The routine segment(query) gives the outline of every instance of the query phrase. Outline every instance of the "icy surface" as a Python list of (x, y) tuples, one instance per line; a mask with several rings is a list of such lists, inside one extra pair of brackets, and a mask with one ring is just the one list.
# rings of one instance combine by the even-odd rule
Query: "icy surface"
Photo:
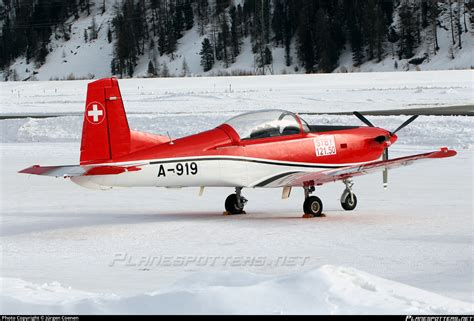
[[(474, 119), (467, 117), (421, 117), (398, 133), (399, 141), (391, 148), (390, 157), (407, 155), (447, 146), (458, 150), (457, 157), (430, 161), (389, 172), (389, 190), (383, 191), (381, 175), (368, 175), (354, 180), (359, 203), (355, 212), (343, 212), (338, 201), (344, 185), (336, 183), (317, 188), (316, 193), (323, 201), (326, 217), (312, 220), (301, 220), (303, 192), (295, 188), (289, 200), (281, 200), (281, 189), (244, 189), (244, 195), (249, 199), (246, 216), (222, 216), (223, 202), (232, 189), (208, 188), (200, 198), (195, 188), (177, 190), (142, 188), (101, 191), (86, 190), (66, 180), (16, 174), (18, 170), (36, 164), (77, 164), (79, 156), (80, 115), (55, 118), (0, 120), (0, 179), (1, 312), (106, 313), (114, 312), (293, 313), (466, 313), (473, 310), (473, 143)], [(184, 80), (181, 88), (172, 80), (160, 83), (174, 93), (164, 104), (139, 93), (134, 80), (124, 81), (126, 106), (133, 129), (182, 136), (215, 126), (239, 112), (238, 108), (255, 109), (272, 104), (285, 109), (292, 98), (296, 101), (293, 110), (305, 111), (302, 97), (312, 96), (311, 76), (299, 76), (292, 94), (291, 83), (278, 80), (240, 85), (248, 89), (245, 101), (223, 91), (216, 95), (190, 95), (183, 98), (175, 93), (205, 85), (209, 78)], [(82, 112), (85, 82), (52, 83), (69, 94), (56, 97), (53, 90), (46, 96), (44, 83), (28, 83), (28, 97), (22, 103), (14, 102), (10, 93), (0, 112), (48, 112)], [(428, 100), (447, 105), (457, 101), (472, 102), (472, 94), (455, 86), (471, 87), (470, 74), (456, 86), (457, 71), (432, 81), (446, 81), (443, 90), (457, 93), (437, 97), (433, 92), (422, 97), (400, 86), (393, 94), (395, 107), (422, 105)], [(324, 105), (339, 99), (343, 109), (351, 110), (355, 101), (374, 100), (367, 108), (381, 109), (385, 90), (351, 91), (352, 74), (332, 86), (346, 86)], [(354, 116), (303, 116), (312, 123), (361, 124)], [(369, 117), (378, 126), (394, 130), (407, 116)], [(403, 78), (410, 88), (423, 87), (428, 79)], [(367, 79), (360, 79), (366, 88), (380, 86), (370, 78), (378, 74), (367, 74)], [(282, 87), (267, 96), (263, 88), (273, 81)], [(168, 264), (180, 258), (188, 260), (189, 264)], [(149, 258), (159, 258), (159, 264), (150, 264)], [(255, 258), (263, 258), (263, 264), (255, 264)], [(221, 257), (214, 265), (208, 259)], [(164, 109), (155, 113), (154, 104)], [(2, 83), (2, 95), (9, 84)], [(392, 74), (392, 86), (398, 74)]]

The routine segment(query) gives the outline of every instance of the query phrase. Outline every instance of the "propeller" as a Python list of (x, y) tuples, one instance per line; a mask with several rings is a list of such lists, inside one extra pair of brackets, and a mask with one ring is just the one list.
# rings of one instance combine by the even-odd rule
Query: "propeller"
[(414, 115), (407, 120), (405, 122), (392, 132), (391, 133), (392, 136), (394, 134), (405, 127), (416, 119), (419, 115)]
[[(415, 120), (419, 115), (413, 115), (403, 123), (397, 128), (386, 136), (379, 136), (374, 139), (379, 143), (383, 143), (387, 141), (390, 141), (391, 136), (405, 127)], [(360, 113), (356, 111), (352, 112), (357, 118), (370, 127), (376, 127), (366, 118)], [(387, 189), (388, 185), (388, 170), (386, 167), (383, 171), (383, 185), (384, 189)], [(389, 159), (388, 146), (384, 149), (382, 156), (383, 161), (387, 161)]]
[(375, 127), (370, 121), (361, 114), (359, 112), (355, 111), (353, 113), (357, 118), (370, 127)]

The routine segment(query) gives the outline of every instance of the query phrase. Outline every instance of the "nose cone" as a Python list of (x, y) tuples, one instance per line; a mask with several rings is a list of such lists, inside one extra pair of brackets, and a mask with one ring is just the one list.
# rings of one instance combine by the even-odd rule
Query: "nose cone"
[(390, 145), (394, 144), (397, 140), (398, 138), (396, 134), (392, 134), (388, 133), (390, 136), (389, 135)]
[(391, 132), (381, 128), (374, 128), (375, 132), (378, 135), (375, 137), (375, 141), (379, 143), (384, 148), (391, 146), (396, 141), (398, 137), (394, 134), (391, 134)]

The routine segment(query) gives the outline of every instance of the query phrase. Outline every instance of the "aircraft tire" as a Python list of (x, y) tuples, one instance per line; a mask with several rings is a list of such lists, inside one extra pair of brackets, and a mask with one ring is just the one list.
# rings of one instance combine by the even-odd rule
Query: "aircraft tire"
[(235, 193), (228, 196), (225, 201), (225, 208), (227, 212), (234, 215), (237, 214), (242, 214), (243, 212), (243, 206), (239, 207), (237, 204), (237, 196)]
[(319, 197), (313, 196), (309, 196), (311, 197), (306, 198), (303, 205), (304, 212), (305, 214), (309, 214), (315, 216), (321, 216), (323, 208), (323, 206), (322, 202)]
[(347, 211), (351, 211), (355, 209), (357, 205), (357, 198), (355, 194), (353, 194), (353, 202), (352, 202), (350, 193), (345, 193), (341, 199), (341, 205), (343, 209)]

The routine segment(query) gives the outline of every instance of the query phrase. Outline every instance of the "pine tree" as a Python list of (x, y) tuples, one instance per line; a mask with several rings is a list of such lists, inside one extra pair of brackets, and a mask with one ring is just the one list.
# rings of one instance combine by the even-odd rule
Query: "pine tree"
[(263, 28), (262, 33), (263, 31), (263, 36), (264, 44), (268, 44), (270, 42), (271, 22), (271, 7), (270, 0), (261, 0), (263, 4), (262, 10)]
[(194, 24), (194, 16), (193, 9), (191, 5), (190, 1), (187, 1), (183, 8), (184, 18), (184, 22), (185, 30), (191, 30)]
[(406, 2), (405, 2), (400, 5), (399, 9), (400, 25), (400, 30), (399, 53), (399, 59), (406, 58), (410, 58), (414, 55), (414, 51), (416, 43), (415, 32), (415, 25), (413, 8)]
[(264, 65), (272, 65), (273, 63), (273, 57), (272, 52), (267, 45), (265, 48), (264, 55), (265, 59), (264, 60)]
[(201, 36), (205, 34), (205, 29), (209, 22), (209, 4), (208, 0), (197, 0), (197, 7), (198, 27), (199, 33)]
[(227, 19), (225, 14), (221, 14), (221, 31), (218, 35), (218, 41), (220, 52), (220, 56), (224, 62), (226, 68), (229, 68), (228, 67), (232, 61), (231, 56), (228, 51), (228, 50), (231, 40)]
[(274, 35), (274, 40), (277, 45), (279, 45), (283, 44), (284, 36), (284, 25), (285, 21), (284, 16), (284, 6), (282, 0), (275, 0), (274, 7), (272, 22), (272, 28)]
[(369, 0), (365, 3), (365, 7), (363, 11), (362, 22), (362, 29), (364, 30), (363, 34), (365, 37), (365, 43), (367, 43), (367, 56), (368, 60), (374, 59), (374, 55), (376, 38), (375, 32), (377, 31), (375, 26), (377, 22), (377, 18), (375, 10), (375, 0)]
[(383, 14), (382, 9), (380, 5), (377, 5), (375, 9), (376, 15), (376, 21), (374, 26), (375, 30), (374, 32), (375, 42), (375, 51), (377, 59), (377, 62), (380, 62), (384, 53), (384, 43), (386, 38), (387, 30), (385, 17)]
[(112, 41), (112, 32), (110, 28), (110, 26), (107, 32), (107, 37), (108, 43), (111, 43)]
[(330, 23), (327, 12), (321, 8), (317, 11), (316, 18), (316, 25), (315, 44), (318, 51), (318, 69), (323, 72), (331, 72), (336, 66), (337, 60), (339, 55), (336, 52), (336, 48), (330, 29)]
[(283, 5), (284, 27), (283, 25), (284, 33), (285, 56), (285, 60), (286, 66), (290, 66), (292, 64), (291, 47), (291, 43), (293, 35), (293, 29), (291, 13), (291, 7), (289, 3), (285, 2)]
[(432, 31), (434, 39), (434, 50), (435, 54), (440, 48), (439, 47), (437, 33), (437, 21), (439, 13), (439, 9), (438, 6), (437, 1), (432, 1), (430, 7), (429, 12), (430, 18)]
[(116, 76), (114, 75), (118, 74), (116, 65), (116, 61), (117, 60), (113, 59), (111, 61), (111, 72), (112, 76)]
[(172, 20), (172, 24), (173, 24), (172, 28), (174, 31), (175, 39), (180, 39), (182, 36), (182, 32), (185, 28), (185, 24), (184, 9), (182, 5), (179, 5), (171, 8), (174, 12)]
[(387, 39), (391, 44), (392, 57), (396, 56), (395, 55), (395, 53), (394, 46), (397, 41), (398, 43), (399, 38), (398, 34), (393, 26), (392, 25), (389, 29), (387, 37)]
[(203, 42), (202, 43), (202, 48), (200, 52), (201, 58), (201, 63), (200, 63), (203, 68), (204, 72), (211, 70), (214, 64), (214, 60), (213, 49), (211, 44), (208, 38), (204, 38)]
[(303, 2), (301, 10), (301, 20), (298, 27), (298, 55), (305, 69), (306, 73), (311, 73), (315, 72), (316, 58), (315, 48), (314, 43), (314, 34), (315, 30), (314, 25), (314, 16), (315, 5), (312, 1)]
[(230, 13), (231, 21), (231, 45), (232, 61), (235, 61), (236, 57), (240, 54), (241, 38), (240, 22), (238, 19), (237, 10), (235, 6), (232, 6), (229, 13)]
[(170, 55), (173, 60), (174, 58), (174, 54), (176, 50), (177, 46), (178, 37), (181, 37), (181, 31), (175, 28), (179, 27), (179, 24), (176, 19), (170, 20), (169, 20), (166, 26), (168, 33), (167, 31), (166, 38), (166, 50), (165, 52)]
[(88, 40), (88, 34), (87, 29), (84, 29), (84, 40), (87, 44)]
[(90, 28), (90, 40), (94, 40), (97, 39), (98, 35), (97, 27), (96, 22), (95, 16), (94, 18), (93, 16)]
[(37, 53), (36, 58), (36, 62), (40, 65), (44, 64), (44, 63), (46, 59), (47, 54), (48, 56), (48, 51), (46, 47), (46, 43), (44, 42), (43, 42), (38, 52)]
[(450, 26), (452, 38), (452, 44), (453, 48), (455, 44), (454, 24), (453, 20), (454, 20), (453, 16), (452, 5), (451, 0), (448, 0), (449, 13), (450, 19)]
[(462, 1), (460, 0), (458, 0), (457, 3), (455, 20), (456, 22), (456, 27), (458, 38), (458, 48), (461, 49), (462, 49), (462, 34), (461, 15), (461, 5)]

